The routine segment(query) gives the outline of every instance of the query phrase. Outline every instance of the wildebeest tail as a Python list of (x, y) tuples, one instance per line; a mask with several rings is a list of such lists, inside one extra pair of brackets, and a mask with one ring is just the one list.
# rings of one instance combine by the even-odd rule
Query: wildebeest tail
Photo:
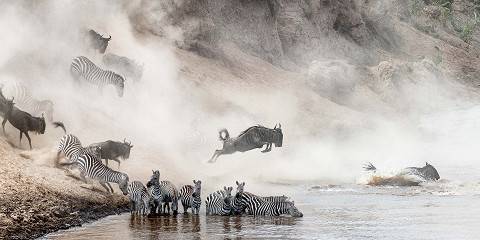
[(371, 163), (369, 162), (362, 167), (367, 171), (371, 171), (375, 172), (377, 170), (376, 167)]
[(55, 128), (59, 127), (63, 129), (66, 135), (67, 132), (65, 127), (63, 123), (61, 122), (52, 122), (52, 124), (53, 124)]
[(219, 139), (222, 141), (224, 141), (230, 138), (229, 133), (227, 129), (221, 129), (219, 132)]

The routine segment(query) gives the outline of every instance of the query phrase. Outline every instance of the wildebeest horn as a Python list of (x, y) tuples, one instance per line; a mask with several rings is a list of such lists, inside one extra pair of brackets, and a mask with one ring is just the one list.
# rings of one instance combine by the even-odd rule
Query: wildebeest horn
[(275, 124), (274, 129), (276, 129), (277, 128), (277, 124)]
[(282, 124), (278, 123), (278, 128), (281, 129), (281, 125)]
[(108, 37), (107, 41), (111, 40), (111, 35), (109, 35), (109, 39)]

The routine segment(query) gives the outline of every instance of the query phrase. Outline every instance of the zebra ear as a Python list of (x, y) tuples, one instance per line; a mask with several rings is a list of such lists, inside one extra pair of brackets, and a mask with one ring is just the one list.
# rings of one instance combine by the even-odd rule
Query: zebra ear
[(196, 184), (196, 180), (193, 180), (193, 183)]
[(225, 186), (224, 185), (224, 190), (227, 191), (227, 187)]
[(238, 181), (235, 182), (237, 183), (235, 184), (240, 185)]

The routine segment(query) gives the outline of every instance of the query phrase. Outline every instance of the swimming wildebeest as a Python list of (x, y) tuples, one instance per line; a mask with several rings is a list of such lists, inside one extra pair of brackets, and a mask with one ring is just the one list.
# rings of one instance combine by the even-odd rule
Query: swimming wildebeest
[(130, 142), (126, 142), (126, 139), (124, 139), (123, 142), (109, 140), (104, 142), (96, 143), (89, 145), (92, 146), (99, 146), (101, 149), (101, 159), (105, 159), (107, 167), (108, 165), (108, 160), (112, 160), (118, 162), (118, 166), (120, 166), (120, 162), (119, 157), (123, 160), (129, 159), (130, 151), (133, 146)]
[(244, 152), (258, 148), (262, 148), (266, 143), (266, 148), (261, 152), (265, 153), (271, 151), (272, 145), (273, 143), (277, 147), (282, 147), (283, 139), (283, 135), (281, 127), (281, 123), (277, 125), (272, 129), (267, 128), (262, 126), (253, 126), (249, 128), (244, 131), (238, 136), (234, 138), (230, 138), (229, 133), (226, 129), (219, 130), (219, 138), (223, 143), (223, 148), (219, 150), (215, 150), (213, 155), (209, 162), (215, 162), (217, 158), (221, 155), (227, 154), (231, 154), (237, 152)]
[(101, 54), (105, 53), (108, 43), (111, 39), (111, 35), (107, 38), (105, 38), (101, 35), (92, 29), (91, 28), (88, 32), (88, 40), (90, 45), (93, 49), (98, 50)]
[(46, 125), (43, 113), (41, 117), (34, 117), (28, 113), (21, 110), (14, 106), (13, 106), (11, 110), (6, 114), (2, 124), (3, 131), (5, 135), (5, 125), (7, 120), (16, 128), (20, 131), (19, 146), (21, 146), (22, 135), (25, 134), (29, 142), (30, 149), (32, 150), (31, 139), (28, 133), (29, 131), (33, 131), (38, 134), (44, 134)]
[[(436, 169), (430, 164), (427, 161), (425, 166), (420, 168), (418, 167), (410, 167), (403, 169), (400, 173), (393, 177), (380, 179), (382, 183), (374, 185), (400, 185), (404, 186), (406, 185), (411, 186), (420, 184), (418, 183), (420, 182), (407, 180), (403, 177), (410, 175), (416, 176), (425, 181), (436, 181), (440, 179), (440, 177)], [(376, 172), (377, 168), (371, 163), (367, 163), (363, 168), (367, 171), (371, 171)]]

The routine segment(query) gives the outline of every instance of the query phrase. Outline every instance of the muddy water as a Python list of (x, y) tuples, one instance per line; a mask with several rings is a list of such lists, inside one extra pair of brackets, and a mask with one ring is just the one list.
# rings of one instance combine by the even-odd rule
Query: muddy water
[(480, 235), (480, 185), (477, 181), (468, 183), (456, 183), (444, 182), (418, 187), (370, 187), (359, 185), (329, 186), (295, 186), (295, 203), (304, 214), (304, 218), (276, 217), (206, 217), (204, 211), (198, 216), (180, 214), (176, 217), (134, 218), (127, 214), (108, 217), (94, 223), (48, 235), (45, 239), (169, 239), (250, 239), (254, 238), (275, 239), (477, 239)]

